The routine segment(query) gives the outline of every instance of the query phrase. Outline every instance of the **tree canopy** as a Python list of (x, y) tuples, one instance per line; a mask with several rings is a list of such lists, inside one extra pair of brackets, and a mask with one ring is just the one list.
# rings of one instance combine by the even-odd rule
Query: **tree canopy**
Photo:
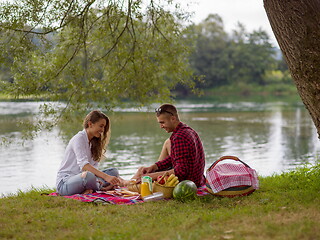
[[(138, 106), (144, 106), (154, 102), (170, 101), (170, 97), (190, 95), (190, 91), (202, 90), (228, 85), (244, 86), (252, 84), (261, 86), (288, 82), (287, 68), (283, 61), (275, 57), (276, 52), (266, 32), (261, 29), (250, 32), (240, 22), (231, 34), (225, 31), (222, 18), (216, 14), (211, 14), (198, 24), (188, 22), (189, 14), (170, 0), (162, 0), (145, 2), (130, 0), (115, 1), (97, 0), (66, 0), (62, 1), (50, 0), (41, 1), (35, 0), (17, 0), (1, 4), (0, 12), (0, 91), (18, 98), (48, 99), (53, 102), (41, 105), (38, 122), (31, 123), (30, 129), (38, 130), (52, 127), (60, 120), (66, 119), (76, 111), (88, 111), (95, 107), (108, 110), (131, 102)], [(45, 117), (50, 117), (48, 121), (44, 121)]]
[(172, 1), (156, 1), (152, 0), (146, 3), (139, 0), (41, 0), (17, 0), (1, 4), (0, 17), (0, 61), (6, 66), (11, 68), (12, 74), (10, 81), (1, 81), (1, 91), (10, 93), (16, 97), (31, 96), (38, 97), (48, 97), (54, 101), (64, 101), (68, 105), (63, 110), (47, 106), (43, 108), (43, 113), (59, 115), (62, 110), (64, 115), (77, 109), (97, 107), (101, 106), (106, 109), (111, 109), (115, 106), (121, 106), (126, 100), (130, 100), (141, 106), (154, 102), (170, 99), (171, 90), (178, 83), (185, 84), (192, 88), (194, 84), (194, 75), (187, 60), (192, 46), (190, 39), (184, 37), (186, 29), (185, 22), (190, 14), (182, 12), (178, 5), (174, 5)]

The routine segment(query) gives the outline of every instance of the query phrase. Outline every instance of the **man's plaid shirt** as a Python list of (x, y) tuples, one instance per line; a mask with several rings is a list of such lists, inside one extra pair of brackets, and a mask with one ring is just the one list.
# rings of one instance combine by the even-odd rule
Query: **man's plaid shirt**
[(203, 148), (202, 143), (196, 131), (191, 128), (184, 123), (180, 122), (179, 124), (173, 132), (170, 138), (171, 144), (171, 154), (166, 158), (160, 161), (156, 162), (157, 167), (158, 165), (158, 170), (166, 169), (170, 167), (174, 168), (175, 175), (179, 178), (179, 181), (190, 180), (194, 182), (198, 187), (203, 185), (205, 182), (204, 173), (205, 161), (205, 157)]

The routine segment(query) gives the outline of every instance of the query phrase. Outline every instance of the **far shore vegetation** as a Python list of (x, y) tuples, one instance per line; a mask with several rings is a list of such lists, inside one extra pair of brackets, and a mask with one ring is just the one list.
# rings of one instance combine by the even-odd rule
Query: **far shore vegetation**
[(276, 175), (265, 177), (260, 177), (260, 189), (247, 197), (223, 198), (210, 195), (199, 197), (194, 201), (183, 203), (175, 200), (151, 202), (132, 205), (98, 205), (91, 203), (85, 203), (65, 198), (42, 195), (42, 193), (50, 193), (55, 189), (32, 189), (26, 192), (20, 192), (0, 198), (0, 211), (2, 216), (0, 220), (0, 239), (106, 239), (110, 240), (135, 239), (143, 240), (162, 239), (166, 240), (191, 239), (244, 239), (261, 240), (270, 239), (274, 240), (319, 239), (320, 235), (319, 223), (320, 219), (320, 166), (318, 163), (312, 166), (303, 166), (291, 171)]
[[(176, 96), (176, 100), (206, 100), (227, 101), (270, 101), (279, 100), (283, 99), (287, 101), (291, 99), (295, 101), (300, 101), (299, 94), (298, 96), (297, 90), (294, 84), (272, 84), (265, 86), (261, 86), (253, 84), (234, 84), (232, 85), (228, 85), (212, 88), (206, 89), (202, 89), (200, 94), (189, 94), (186, 96), (180, 95), (179, 92)], [(51, 101), (50, 95), (36, 96), (33, 95), (16, 98), (15, 96), (8, 94), (0, 93), (0, 101)]]

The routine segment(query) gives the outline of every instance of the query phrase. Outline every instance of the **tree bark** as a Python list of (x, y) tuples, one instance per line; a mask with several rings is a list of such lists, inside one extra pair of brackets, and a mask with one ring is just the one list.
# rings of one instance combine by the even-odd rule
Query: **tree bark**
[(299, 94), (303, 102), (310, 114), (318, 132), (318, 138), (320, 138), (320, 0), (264, 0), (264, 6), (270, 23), (281, 50), (287, 63), (293, 79), (296, 85)]

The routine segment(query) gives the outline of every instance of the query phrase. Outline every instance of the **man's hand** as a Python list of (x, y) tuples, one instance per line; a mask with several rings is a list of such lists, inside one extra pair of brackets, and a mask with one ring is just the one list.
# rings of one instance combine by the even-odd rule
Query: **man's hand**
[(156, 164), (154, 164), (148, 167), (140, 167), (136, 173), (132, 178), (133, 179), (135, 179), (137, 183), (140, 183), (141, 179), (142, 176), (147, 174), (155, 172), (158, 168)]
[(156, 181), (159, 175), (160, 176), (165, 175), (165, 174), (169, 176), (169, 175), (174, 174), (174, 169), (170, 169), (172, 170), (157, 172), (146, 174), (152, 178), (152, 180)]
[(156, 164), (154, 164), (148, 167), (141, 167), (141, 173), (144, 174), (152, 173), (156, 171), (157, 169), (158, 171), (158, 168)]

